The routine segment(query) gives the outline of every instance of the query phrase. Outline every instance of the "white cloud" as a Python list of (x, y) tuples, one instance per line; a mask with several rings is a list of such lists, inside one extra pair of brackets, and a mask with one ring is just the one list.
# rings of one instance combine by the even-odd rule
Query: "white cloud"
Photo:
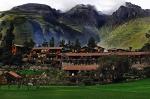
[(126, 1), (131, 2), (138, 5), (142, 6), (142, 8), (146, 9), (150, 9), (149, 3), (150, 5), (150, 0), (0, 0), (0, 11), (8, 10), (15, 6), (16, 6), (27, 3), (37, 3), (46, 4), (54, 8), (59, 9), (63, 11), (69, 10), (71, 8), (78, 4), (89, 4), (93, 5), (100, 11), (107, 13), (115, 11), (119, 6), (124, 4), (125, 2)]

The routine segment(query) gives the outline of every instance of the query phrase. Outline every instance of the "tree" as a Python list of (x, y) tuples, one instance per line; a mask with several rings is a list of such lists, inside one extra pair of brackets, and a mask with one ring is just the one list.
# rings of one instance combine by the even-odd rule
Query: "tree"
[(42, 44), (43, 47), (48, 47), (48, 43), (46, 39), (44, 39), (44, 42)]
[(74, 47), (74, 45), (72, 41), (71, 43), (70, 39), (66, 45), (65, 45), (68, 50), (68, 51), (72, 51), (72, 50)]
[(30, 39), (29, 43), (29, 47), (32, 47), (32, 49), (35, 45), (35, 41), (34, 43), (33, 39)]
[(65, 40), (61, 40), (59, 44), (60, 47), (65, 47)]
[(102, 81), (108, 81), (108, 80), (113, 82), (117, 82), (123, 80), (123, 74), (127, 72), (128, 72), (129, 68), (131, 64), (130, 65), (130, 61), (129, 59), (125, 57), (115, 56), (106, 56), (99, 59), (99, 67), (98, 71), (100, 76), (100, 79), (102, 79)]
[(14, 27), (13, 23), (11, 22), (9, 27), (6, 32), (6, 34), (3, 41), (4, 41), (3, 44), (4, 42), (4, 46), (3, 46), (7, 51), (11, 51), (11, 48), (13, 43), (14, 37), (15, 37), (13, 33)]
[(149, 29), (148, 33), (145, 34), (146, 38), (150, 38), (150, 31)]
[(21, 53), (17, 53), (17, 54), (12, 56), (11, 59), (10, 63), (11, 61), (11, 64), (18, 66), (22, 65), (22, 54)]
[(55, 42), (54, 37), (52, 37), (49, 42), (49, 46), (52, 47), (56, 46), (55, 45)]
[(142, 48), (141, 51), (150, 51), (150, 43), (146, 43)]
[(0, 33), (0, 41), (2, 38), (2, 33)]
[(30, 41), (25, 41), (24, 43), (24, 47), (33, 48), (35, 44), (35, 43), (31, 38)]
[(79, 39), (76, 39), (74, 47), (75, 50), (79, 50), (81, 47), (81, 42), (80, 44)]
[(2, 48), (3, 46), (2, 50), (1, 54), (2, 52), (0, 59), (1, 57), (0, 61), (4, 64), (8, 64), (8, 66), (11, 62), (9, 61), (11, 61), (12, 53), (11, 51), (14, 38), (15, 37), (13, 33), (14, 27), (13, 22), (10, 22), (9, 26), (6, 32), (6, 36), (5, 34), (2, 44), (3, 45)]
[(12, 53), (11, 53), (8, 51), (3, 51), (3, 53), (0, 58), (0, 61), (5, 65), (10, 65), (11, 63), (11, 61)]
[(96, 43), (94, 38), (92, 36), (88, 41), (88, 47), (91, 48), (95, 48), (96, 47)]
[(31, 38), (30, 41), (25, 41), (23, 45), (24, 45), (24, 51), (23, 54), (24, 52), (27, 53), (28, 52), (34, 47), (35, 43)]

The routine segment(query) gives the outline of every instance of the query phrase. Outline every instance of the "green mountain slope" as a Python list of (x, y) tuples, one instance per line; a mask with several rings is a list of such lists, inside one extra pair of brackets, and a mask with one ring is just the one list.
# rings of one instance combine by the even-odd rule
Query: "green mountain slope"
[(100, 45), (107, 48), (121, 48), (126, 49), (130, 47), (132, 47), (134, 49), (140, 49), (144, 44), (148, 42), (148, 40), (145, 35), (150, 29), (150, 17), (144, 17), (146, 18), (141, 18), (135, 19), (118, 26), (106, 27), (106, 26), (102, 28), (101, 28), (100, 32), (101, 40)]

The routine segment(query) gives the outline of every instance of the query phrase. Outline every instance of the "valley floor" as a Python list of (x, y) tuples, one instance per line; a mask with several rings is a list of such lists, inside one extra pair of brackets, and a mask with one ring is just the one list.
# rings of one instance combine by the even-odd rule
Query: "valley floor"
[(23, 88), (17, 89), (17, 87), (15, 86), (11, 86), (9, 89), (8, 86), (1, 86), (0, 89), (0, 99), (150, 99), (150, 79), (144, 79), (146, 80), (141, 80), (133, 82), (125, 83), (113, 84), (105, 85), (87, 86), (47, 86), (41, 87), (38, 89), (37, 89), (33, 87), (28, 90), (25, 86)]

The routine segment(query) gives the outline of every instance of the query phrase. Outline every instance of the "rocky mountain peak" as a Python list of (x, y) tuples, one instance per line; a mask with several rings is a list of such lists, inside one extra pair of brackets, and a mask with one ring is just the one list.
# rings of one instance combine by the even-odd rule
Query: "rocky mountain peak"
[(32, 3), (27, 3), (29, 4), (25, 4), (12, 8), (12, 10), (16, 10), (25, 11), (46, 11), (55, 10), (53, 9), (49, 6), (44, 4), (40, 4)]
[(61, 15), (59, 11), (50, 7), (50, 6), (43, 4), (29, 3), (27, 4), (25, 4), (12, 8), (11, 11), (16, 11), (29, 13), (33, 13), (42, 15), (46, 20), (51, 20), (56, 19)]
[(140, 6), (130, 3), (131, 2), (126, 2), (125, 5), (125, 7), (131, 8), (142, 9)]
[[(65, 21), (72, 20), (74, 24), (81, 24), (91, 26), (99, 26), (103, 24), (105, 20), (105, 15), (101, 14), (103, 13), (98, 12), (94, 6), (90, 5), (86, 5), (80, 4), (81, 5), (77, 5), (67, 12), (65, 14), (63, 18)], [(99, 24), (100, 23), (102, 24)]]
[(119, 9), (112, 14), (113, 19), (112, 20), (116, 23), (114, 24), (119, 23), (123, 23), (121, 22), (127, 21), (131, 19), (140, 17), (144, 17), (148, 16), (148, 11), (147, 11), (143, 9), (139, 6), (133, 4), (129, 2), (126, 2), (126, 4), (121, 6), (120, 7)]

